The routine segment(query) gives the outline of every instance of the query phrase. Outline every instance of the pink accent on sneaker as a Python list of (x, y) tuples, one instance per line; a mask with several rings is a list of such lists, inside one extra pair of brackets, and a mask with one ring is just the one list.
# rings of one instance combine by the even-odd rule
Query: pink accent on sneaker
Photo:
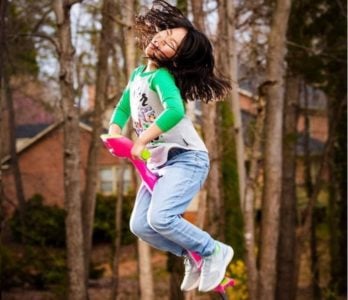
[(235, 281), (233, 279), (229, 278), (227, 278), (225, 277), (219, 285), (215, 288), (214, 289), (213, 291), (219, 293), (223, 294), (224, 292), (225, 294), (225, 289), (228, 287), (233, 287), (235, 285)]
[(195, 263), (198, 269), (201, 270), (203, 262), (203, 260), (201, 256), (197, 253), (192, 251), (188, 251), (188, 253)]

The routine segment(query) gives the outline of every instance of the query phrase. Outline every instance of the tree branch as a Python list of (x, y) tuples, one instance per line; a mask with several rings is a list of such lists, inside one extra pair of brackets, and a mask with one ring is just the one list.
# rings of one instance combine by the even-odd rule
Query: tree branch
[(38, 33), (26, 34), (22, 34), (21, 36), (37, 37), (48, 41), (54, 46), (58, 53), (60, 49), (58, 41), (54, 38), (46, 34), (41, 32), (36, 32)]
[(67, 3), (68, 6), (70, 7), (74, 5), (74, 4), (81, 3), (84, 1), (82, 0), (68, 0)]
[(298, 48), (303, 50), (310, 54), (315, 54), (315, 55), (327, 57), (332, 59), (338, 62), (346, 64), (346, 61), (324, 52), (318, 53), (315, 52), (314, 49), (312, 49), (308, 47), (301, 45), (291, 41), (286, 41), (286, 45), (287, 44), (290, 46)]
[(49, 9), (45, 12), (43, 14), (39, 21), (33, 26), (33, 28), (32, 32), (34, 33), (38, 31), (40, 27), (44, 22), (45, 21), (47, 16), (52, 12), (52, 8)]

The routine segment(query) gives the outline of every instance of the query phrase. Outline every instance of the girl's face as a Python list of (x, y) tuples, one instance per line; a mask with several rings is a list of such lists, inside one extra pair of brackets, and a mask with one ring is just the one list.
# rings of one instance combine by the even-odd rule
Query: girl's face
[(187, 32), (186, 28), (179, 27), (177, 28), (168, 29), (158, 32), (152, 39), (152, 40), (146, 48), (145, 51), (145, 55), (148, 57), (155, 57), (159, 59), (171, 59), (176, 53)]

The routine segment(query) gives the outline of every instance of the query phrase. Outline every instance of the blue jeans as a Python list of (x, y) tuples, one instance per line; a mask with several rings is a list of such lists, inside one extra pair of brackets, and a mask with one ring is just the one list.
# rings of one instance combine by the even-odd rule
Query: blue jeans
[(140, 186), (130, 220), (130, 230), (137, 236), (154, 247), (161, 250), (170, 252), (178, 256), (182, 256), (187, 250), (194, 251), (203, 256), (208, 256), (212, 254), (215, 248), (215, 241), (208, 233), (200, 229), (183, 218), (182, 215), (195, 195), (201, 188), (207, 176), (209, 169), (209, 158), (207, 152), (199, 151), (177, 149), (173, 149), (169, 151), (168, 160), (160, 169), (161, 176), (155, 186), (152, 195), (143, 184)]

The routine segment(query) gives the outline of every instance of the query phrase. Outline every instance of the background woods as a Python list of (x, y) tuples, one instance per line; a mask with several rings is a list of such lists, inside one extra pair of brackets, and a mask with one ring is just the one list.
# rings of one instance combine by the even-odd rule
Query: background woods
[[(186, 109), (205, 141), (210, 152), (211, 166), (208, 181), (183, 216), (234, 247), (235, 257), (229, 268), (229, 275), (236, 279), (236, 286), (228, 290), (230, 299), (346, 299), (347, 279), (347, 156), (347, 46), (347, 9), (345, 1), (311, 0), (174, 0), (169, 2), (178, 6), (197, 27), (208, 35), (215, 49), (217, 68), (220, 73), (230, 78), (233, 89), (223, 102), (204, 104), (199, 102), (187, 104)], [(157, 251), (130, 235), (128, 223), (139, 179), (129, 164), (112, 156), (102, 147), (99, 135), (107, 129), (110, 115), (122, 92), (134, 67), (144, 62), (142, 53), (136, 46), (133, 28), (134, 14), (151, 6), (151, 0), (92, 0), (16, 1), (0, 0), (0, 152), (1, 156), (0, 191), (1, 241), (0, 245), (1, 299), (214, 299), (214, 293), (182, 293), (179, 288), (183, 273), (182, 260)], [(132, 137), (131, 129), (123, 133)]]

